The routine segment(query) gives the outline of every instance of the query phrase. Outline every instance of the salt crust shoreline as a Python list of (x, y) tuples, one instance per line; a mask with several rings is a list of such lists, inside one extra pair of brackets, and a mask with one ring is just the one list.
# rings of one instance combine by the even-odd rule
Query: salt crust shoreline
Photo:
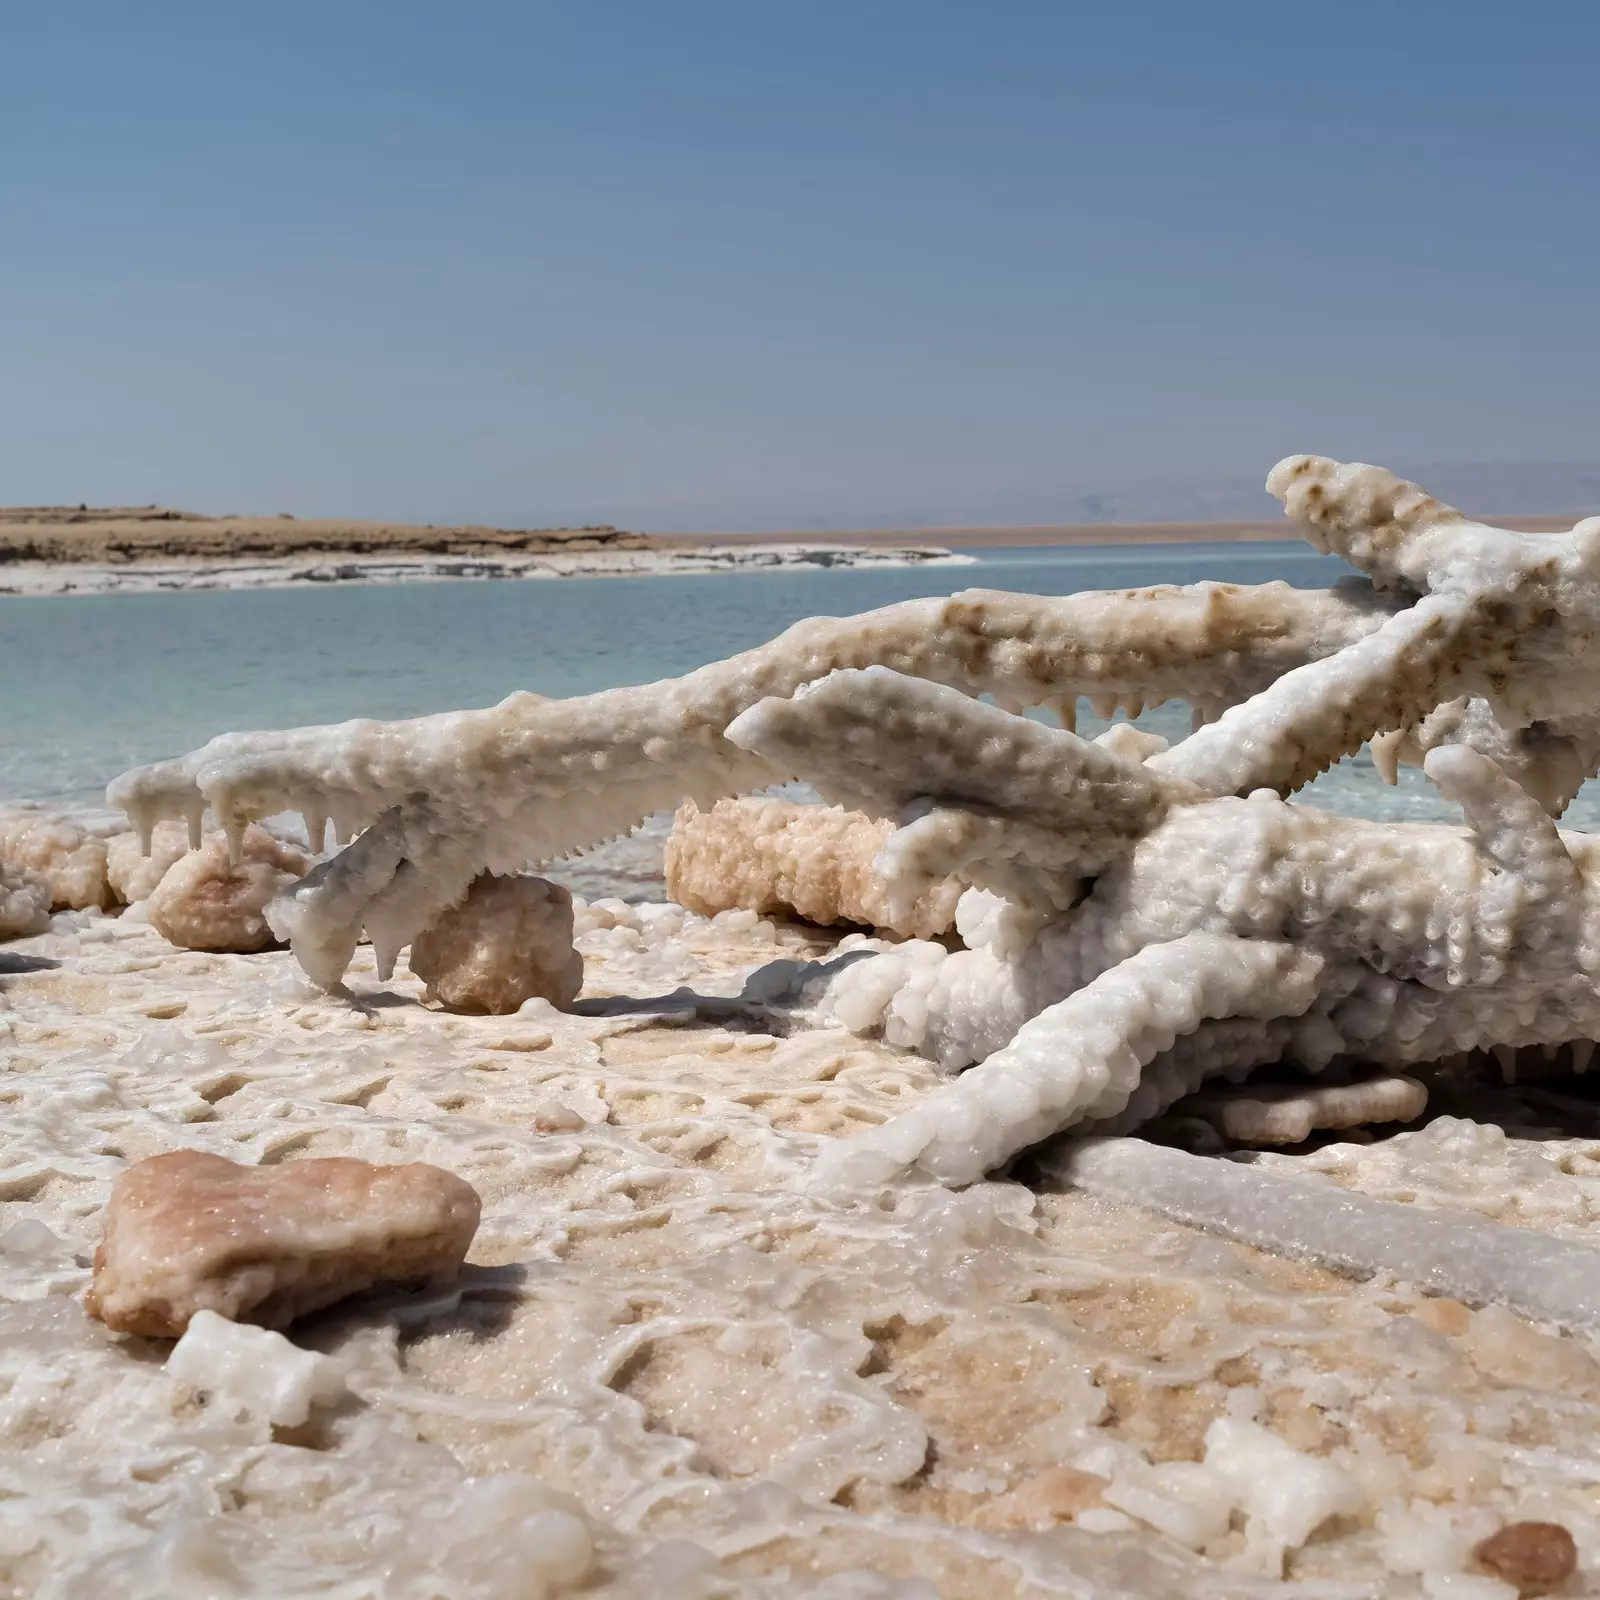
[[(1585, 1574), (1600, 1560), (1600, 1346), (1380, 1280), (1358, 1283), (1224, 1242), (1113, 1201), (986, 1180), (960, 1193), (914, 1184), (885, 1204), (807, 1196), (790, 1184), (825, 1144), (924, 1099), (942, 1079), (926, 1059), (835, 1030), (774, 1037), (685, 995), (733, 996), (760, 965), (837, 950), (832, 936), (734, 911), (708, 921), (667, 905), (579, 908), (588, 983), (574, 1016), (533, 1001), (516, 1017), (456, 1017), (427, 1008), (405, 968), (382, 990), (363, 946), (345, 999), (312, 990), (285, 951), (225, 957), (172, 949), (133, 914), (58, 913), (50, 933), (0, 949), (0, 1594), (62, 1600), (326, 1595), (348, 1600), (587, 1595), (613, 1600), (983, 1600), (1129, 1596), (1245, 1600), (1506, 1600), (1513, 1592), (1471, 1570), (1471, 1546), (1509, 1520), (1557, 1520), (1574, 1532)], [(169, 1342), (111, 1337), (80, 1306), (109, 1185), (129, 1161), (179, 1147), (265, 1164), (323, 1155), (431, 1162), (468, 1178), (484, 1198), (484, 1219), (460, 1287), (426, 1296), (369, 1295), (294, 1326), (293, 1341), (335, 1363), (334, 1399), (288, 1430), (166, 1372)], [(1562, 1234), (1600, 1215), (1600, 1141), (1512, 1139), (1443, 1122), (1419, 1134), (1267, 1160), (1302, 1177)], [(1196, 1500), (1208, 1432), (1225, 1419), (1258, 1419), (1305, 1460), (1329, 1462), (1357, 1486), (1362, 1508), (1313, 1535), (1279, 1574), (1273, 1552)]]
[(368, 585), (465, 580), (505, 580), (692, 575), (779, 570), (887, 568), (972, 565), (978, 558), (932, 545), (866, 548), (810, 543), (762, 546), (695, 546), (680, 551), (655, 549), (552, 553), (498, 557), (437, 556), (397, 559), (356, 555), (336, 555), (229, 563), (210, 561), (139, 561), (114, 566), (71, 563), (19, 562), (0, 565), (0, 594), (35, 597)]

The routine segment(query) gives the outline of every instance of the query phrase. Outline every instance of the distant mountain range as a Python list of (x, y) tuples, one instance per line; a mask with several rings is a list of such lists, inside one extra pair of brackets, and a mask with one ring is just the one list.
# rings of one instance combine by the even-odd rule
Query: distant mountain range
[[(830, 516), (797, 516), (787, 522), (742, 517), (722, 507), (696, 523), (680, 521), (679, 526), (729, 530), (773, 526), (820, 533), (845, 529), (890, 528), (910, 530), (956, 527), (1145, 523), (1264, 521), (1281, 519), (1281, 506), (1263, 490), (1261, 476), (1193, 476), (1084, 487), (1044, 488), (941, 496), (937, 502), (909, 500), (898, 508), (845, 508)], [(1386, 463), (1442, 499), (1478, 516), (1600, 516), (1600, 462), (1397, 463)]]

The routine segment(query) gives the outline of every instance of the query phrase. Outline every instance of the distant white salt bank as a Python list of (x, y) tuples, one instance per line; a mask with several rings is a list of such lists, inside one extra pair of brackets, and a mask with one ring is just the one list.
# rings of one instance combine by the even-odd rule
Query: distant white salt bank
[(293, 588), (305, 586), (394, 584), (459, 580), (509, 580), (690, 575), (818, 568), (871, 569), (974, 565), (977, 557), (936, 546), (859, 547), (809, 543), (756, 546), (695, 546), (682, 549), (611, 549), (495, 556), (423, 555), (400, 558), (361, 555), (275, 558), (233, 562), (212, 560), (143, 561), (121, 565), (22, 561), (0, 566), (0, 594), (47, 596)]

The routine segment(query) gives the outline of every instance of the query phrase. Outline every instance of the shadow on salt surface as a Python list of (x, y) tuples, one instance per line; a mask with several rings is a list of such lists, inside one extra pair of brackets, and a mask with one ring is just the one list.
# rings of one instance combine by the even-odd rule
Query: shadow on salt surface
[(816, 962), (783, 957), (761, 965), (747, 975), (738, 996), (703, 995), (686, 985), (660, 996), (609, 996), (578, 1000), (571, 1006), (571, 1014), (593, 1018), (645, 1017), (658, 1022), (713, 1020), (724, 1024), (747, 1020), (766, 1020), (774, 1014), (770, 1009), (798, 996), (805, 985), (817, 980), (825, 980), (860, 960), (879, 952), (870, 948), (856, 948)]
[(60, 968), (62, 962), (52, 958), (21, 953), (0, 951), (0, 976), (11, 975), (18, 975)]

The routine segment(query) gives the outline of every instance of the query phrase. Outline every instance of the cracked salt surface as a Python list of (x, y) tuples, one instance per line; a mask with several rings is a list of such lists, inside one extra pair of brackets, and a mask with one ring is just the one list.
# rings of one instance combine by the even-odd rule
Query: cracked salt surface
[[(1380, 1281), (1359, 1284), (1225, 1243), (1108, 1201), (987, 1181), (960, 1193), (906, 1185), (887, 1202), (807, 1196), (790, 1182), (831, 1139), (897, 1114), (941, 1081), (927, 1060), (845, 1033), (768, 1034), (694, 1020), (671, 990), (732, 995), (759, 964), (832, 949), (829, 938), (735, 912), (714, 920), (610, 901), (580, 911), (589, 1015), (562, 1015), (536, 1002), (514, 1017), (454, 1017), (426, 1009), (406, 972), (380, 993), (363, 947), (349, 1003), (310, 990), (285, 952), (226, 957), (173, 950), (148, 927), (77, 912), (0, 955), (0, 1594), (67, 1597), (815, 1596), (815, 1600), (927, 1600), (927, 1596), (1398, 1596), (1511, 1593), (1471, 1569), (1471, 1545), (1511, 1519), (1548, 1519), (1572, 1529), (1585, 1572), (1600, 1563), (1600, 1360), (1590, 1343)], [(426, 1295), (372, 1294), (294, 1326), (293, 1342), (321, 1362), (204, 1329), (192, 1348), (109, 1335), (79, 1305), (109, 1183), (129, 1161), (184, 1146), (265, 1164), (319, 1154), (433, 1162), (466, 1176), (484, 1196), (485, 1218), (459, 1287)], [(1270, 1165), (1560, 1231), (1582, 1228), (1600, 1142), (1560, 1152), (1455, 1123), (1378, 1145), (1263, 1158)]]

